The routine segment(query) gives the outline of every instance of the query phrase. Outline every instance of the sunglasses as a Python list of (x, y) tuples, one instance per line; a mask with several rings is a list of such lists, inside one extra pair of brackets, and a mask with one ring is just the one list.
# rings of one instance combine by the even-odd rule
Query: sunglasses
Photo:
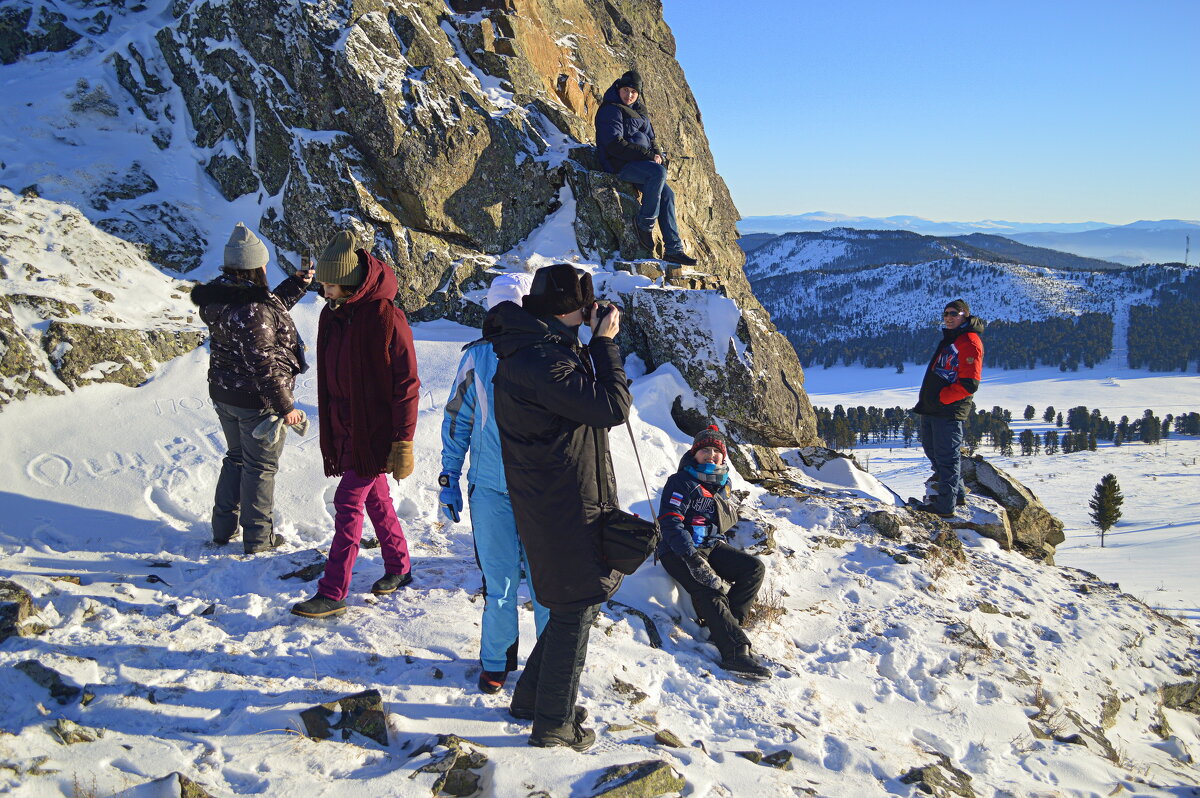
[(960, 311), (943, 311), (943, 318), (952, 318), (961, 316), (965, 315)]

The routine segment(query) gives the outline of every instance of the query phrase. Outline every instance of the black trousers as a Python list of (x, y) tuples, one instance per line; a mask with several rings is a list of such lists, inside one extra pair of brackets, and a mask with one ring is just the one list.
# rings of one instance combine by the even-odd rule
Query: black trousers
[(707, 560), (716, 574), (732, 585), (728, 595), (700, 584), (692, 577), (683, 559), (669, 551), (662, 554), (660, 560), (664, 568), (690, 595), (694, 608), (709, 629), (711, 641), (715, 644), (723, 657), (731, 655), (740, 647), (749, 645), (749, 640), (741, 626), (764, 580), (765, 568), (758, 558), (721, 542), (707, 554)]
[(581, 672), (584, 667), (591, 628), (599, 610), (599, 603), (578, 610), (562, 611), (551, 609), (548, 620), (533, 649), (514, 689), (511, 703), (512, 707), (534, 707), (533, 732), (560, 727), (573, 722)]

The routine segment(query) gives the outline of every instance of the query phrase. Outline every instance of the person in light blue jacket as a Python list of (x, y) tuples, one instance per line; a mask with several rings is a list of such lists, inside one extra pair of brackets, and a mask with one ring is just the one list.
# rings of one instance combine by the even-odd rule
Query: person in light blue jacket
[[(519, 539), (503, 467), (498, 429), (493, 414), (493, 379), (498, 361), (490, 343), (482, 340), (466, 345), (444, 412), (442, 431), (442, 471), (438, 478), (440, 513), (449, 523), (459, 522), (463, 505), (460, 481), (464, 460), (470, 451), (470, 467), (467, 475), (468, 493), (477, 562), (482, 572), (485, 601), (482, 623), (479, 688), (486, 693), (500, 692), (509, 672), (516, 670), (519, 636), (517, 590), (523, 574), (529, 573), (525, 555)], [(531, 286), (533, 276), (526, 273), (507, 273), (494, 278), (485, 298), (489, 309), (504, 301), (512, 301), (519, 305)], [(528, 587), (533, 603), (536, 630), (540, 636), (550, 612), (537, 602), (531, 582)]]

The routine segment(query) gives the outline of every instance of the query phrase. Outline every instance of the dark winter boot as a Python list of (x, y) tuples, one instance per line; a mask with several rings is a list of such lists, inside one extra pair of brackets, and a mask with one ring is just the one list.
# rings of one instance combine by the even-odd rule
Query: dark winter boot
[(944, 519), (951, 519), (955, 517), (954, 512), (944, 513), (935, 508), (933, 504), (926, 502), (909, 503), (910, 509), (922, 512), (930, 513), (938, 516)]
[(643, 227), (635, 222), (634, 225), (635, 233), (638, 241), (641, 246), (653, 255), (655, 248), (655, 244), (652, 229)]
[(480, 674), (478, 681), (479, 690), (487, 694), (493, 694), (497, 693), (502, 689), (508, 675), (509, 671), (503, 671), (495, 672), (484, 670)]
[[(521, 720), (533, 720), (535, 716), (535, 711), (533, 707), (517, 706), (509, 706), (509, 713), (511, 717)], [(581, 724), (588, 718), (588, 710), (582, 705), (576, 705), (574, 708), (574, 723)]]
[(392, 593), (412, 582), (411, 571), (401, 574), (386, 574), (372, 585), (371, 592), (376, 595), (384, 595)]
[(683, 266), (695, 266), (699, 262), (681, 251), (677, 252), (668, 252), (664, 254), (663, 259), (665, 261)]
[(318, 594), (312, 598), (294, 605), (291, 610), (292, 614), (305, 617), (316, 618), (329, 617), (343, 613), (346, 609), (345, 602), (331, 599)]
[(724, 657), (719, 664), (721, 668), (741, 677), (758, 681), (764, 681), (772, 678), (772, 672), (758, 663), (751, 653), (749, 646), (741, 646), (731, 654)]
[(535, 726), (530, 736), (528, 744), (536, 747), (569, 747), (578, 752), (584, 752), (593, 745), (596, 739), (595, 733), (592, 729), (583, 727), (577, 720), (558, 727), (549, 729), (539, 729)]

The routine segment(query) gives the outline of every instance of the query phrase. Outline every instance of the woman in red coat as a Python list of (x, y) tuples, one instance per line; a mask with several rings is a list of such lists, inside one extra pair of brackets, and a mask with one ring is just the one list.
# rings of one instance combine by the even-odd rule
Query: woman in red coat
[(352, 233), (342, 231), (332, 239), (317, 263), (315, 278), (321, 282), (327, 303), (320, 316), (317, 341), (318, 397), (321, 448), (326, 476), (342, 476), (334, 497), (335, 532), (325, 572), (312, 599), (296, 604), (291, 612), (308, 618), (342, 614), (363, 529), (363, 510), (369, 515), (381, 546), (386, 574), (370, 588), (377, 595), (391, 593), (412, 581), (406, 540), (391, 499), (386, 473), (403, 480), (413, 472), (413, 442), (417, 415), (419, 384), (412, 334), (405, 315), (393, 302), (399, 286), (393, 269), (384, 262), (355, 247)]

